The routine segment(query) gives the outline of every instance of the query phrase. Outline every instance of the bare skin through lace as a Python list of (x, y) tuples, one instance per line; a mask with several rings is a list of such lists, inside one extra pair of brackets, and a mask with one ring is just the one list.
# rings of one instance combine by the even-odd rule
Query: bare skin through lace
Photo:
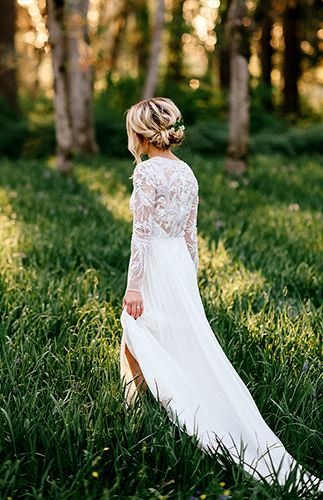
[(128, 285), (127, 290), (139, 291), (145, 272), (146, 256), (150, 245), (151, 237), (163, 238), (176, 237), (184, 237), (197, 272), (198, 264), (198, 256), (196, 226), (198, 199), (198, 186), (194, 175), (188, 165), (181, 161), (171, 160), (159, 157), (155, 157), (137, 165), (133, 178), (134, 187), (130, 202), (130, 208), (133, 214), (133, 234), (131, 244), (131, 259)]

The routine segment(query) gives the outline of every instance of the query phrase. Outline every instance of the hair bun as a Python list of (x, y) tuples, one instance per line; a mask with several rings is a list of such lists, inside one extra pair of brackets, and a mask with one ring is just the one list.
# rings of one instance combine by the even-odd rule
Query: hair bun
[(174, 103), (168, 98), (152, 98), (138, 103), (129, 110), (127, 116), (128, 148), (135, 157), (138, 163), (141, 158), (141, 154), (145, 153), (145, 139), (159, 149), (166, 150), (172, 146), (180, 144), (185, 135), (184, 131), (185, 129), (180, 111)]

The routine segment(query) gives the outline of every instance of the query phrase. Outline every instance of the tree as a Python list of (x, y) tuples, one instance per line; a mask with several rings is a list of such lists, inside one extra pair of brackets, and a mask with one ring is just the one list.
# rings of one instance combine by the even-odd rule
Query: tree
[(156, 14), (151, 47), (151, 51), (148, 66), (147, 80), (143, 94), (143, 99), (148, 99), (154, 96), (155, 89), (157, 84), (158, 72), (158, 67), (159, 59), (161, 48), (161, 39), (164, 17), (164, 0), (158, 0), (158, 5)]
[(272, 85), (271, 81), (272, 63), (272, 58), (274, 51), (271, 44), (272, 38), (272, 32), (274, 21), (275, 12), (273, 6), (273, 0), (269, 0), (268, 2), (259, 2), (254, 18), (255, 22), (261, 27), (261, 34), (259, 52), (261, 67), (261, 78), (264, 92), (262, 98), (263, 106), (266, 111), (272, 111), (273, 107), (272, 96)]
[(18, 111), (17, 86), (16, 71), (14, 65), (14, 53), (15, 47), (14, 43), (15, 27), (16, 13), (15, 4), (15, 0), (1, 0), (0, 3), (0, 96), (4, 97), (8, 103), (14, 110)]
[(294, 0), (287, 0), (286, 7), (283, 14), (283, 26), (285, 43), (284, 64), (283, 68), (284, 84), (284, 95), (283, 110), (284, 114), (297, 114), (299, 109), (298, 98), (298, 79), (300, 75), (300, 46), (297, 34), (299, 22), (299, 14), (300, 6), (298, 1)]
[(92, 84), (91, 79), (91, 56), (86, 25), (86, 18), (88, 6), (88, 0), (48, 0), (48, 20), (54, 77), (55, 95), (55, 107), (57, 150), (57, 167), (59, 171), (67, 173), (72, 172), (72, 160), (75, 153), (91, 154), (98, 150), (95, 141), (91, 105)]
[(183, 15), (183, 5), (185, 0), (173, 0), (172, 15), (172, 20), (168, 24), (168, 33), (169, 37), (168, 46), (168, 62), (166, 80), (171, 82), (177, 84), (183, 79), (183, 59), (182, 40), (182, 36), (185, 30)]
[(227, 174), (233, 174), (240, 175), (246, 172), (247, 168), (248, 147), (249, 137), (249, 76), (248, 63), (250, 55), (249, 38), (249, 32), (242, 22), (246, 9), (245, 0), (231, 0), (226, 23), (226, 32), (230, 47), (230, 72), (231, 74), (229, 96), (229, 126), (230, 130), (226, 169)]
[[(149, 13), (147, 4), (147, 0), (136, 0), (133, 2), (134, 6), (134, 10), (136, 18), (136, 26), (137, 30), (134, 46), (135, 51), (138, 57), (138, 68), (140, 73), (146, 74), (148, 68), (149, 48), (151, 44), (151, 30), (149, 17)], [(159, 2), (160, 4), (161, 0), (159, 0), (158, 4), (158, 8), (160, 7)], [(163, 15), (160, 23), (163, 24)]]
[(221, 18), (221, 22), (217, 28), (217, 37), (218, 41), (217, 46), (218, 50), (219, 72), (219, 81), (221, 89), (226, 91), (229, 90), (230, 84), (230, 50), (227, 37), (226, 38), (225, 28), (227, 19), (229, 4), (230, 2), (222, 0), (220, 4), (219, 11)]

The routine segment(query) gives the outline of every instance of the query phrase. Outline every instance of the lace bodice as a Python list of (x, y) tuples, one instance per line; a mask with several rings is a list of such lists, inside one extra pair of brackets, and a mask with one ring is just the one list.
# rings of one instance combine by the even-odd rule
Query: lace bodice
[(196, 225), (198, 202), (198, 186), (197, 181), (190, 167), (182, 161), (172, 160), (161, 157), (154, 157), (137, 165), (133, 177), (133, 191), (130, 201), (130, 208), (133, 214), (133, 232), (131, 244), (131, 256), (127, 289), (139, 291), (145, 272), (146, 257), (152, 237), (162, 238), (179, 237), (185, 237), (186, 242), (197, 272), (198, 264), (198, 257)]

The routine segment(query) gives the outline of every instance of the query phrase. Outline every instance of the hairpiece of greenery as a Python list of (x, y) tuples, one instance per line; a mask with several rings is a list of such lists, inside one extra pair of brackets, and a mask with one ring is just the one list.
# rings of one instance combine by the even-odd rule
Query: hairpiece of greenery
[(173, 125), (168, 126), (167, 129), (168, 130), (170, 130), (177, 131), (178, 129), (185, 130), (185, 128), (184, 123), (182, 118), (180, 121), (178, 121)]

